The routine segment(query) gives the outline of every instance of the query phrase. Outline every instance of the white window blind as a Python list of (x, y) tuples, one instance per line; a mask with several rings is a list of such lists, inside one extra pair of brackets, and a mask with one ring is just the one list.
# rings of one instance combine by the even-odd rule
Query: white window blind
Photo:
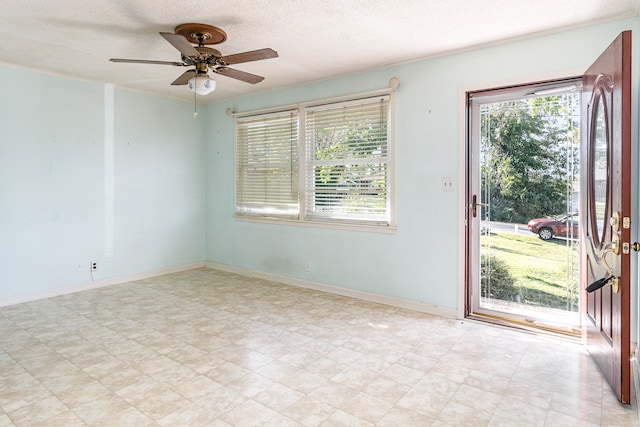
[(389, 95), (306, 108), (305, 116), (306, 155), (305, 192), (305, 219), (318, 220), (335, 220), (389, 224), (390, 218), (389, 173)]
[(298, 112), (295, 110), (236, 119), (236, 213), (244, 215), (273, 216), (292, 218), (299, 218), (298, 173)]

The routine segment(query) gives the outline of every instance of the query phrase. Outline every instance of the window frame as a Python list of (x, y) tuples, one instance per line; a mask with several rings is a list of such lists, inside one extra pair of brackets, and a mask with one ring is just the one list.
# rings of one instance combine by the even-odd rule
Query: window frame
[[(373, 91), (306, 102), (234, 114), (234, 200), (233, 215), (235, 220), (262, 223), (282, 224), (300, 226), (386, 233), (393, 233), (397, 232), (396, 213), (396, 160), (395, 153), (396, 139), (395, 134), (396, 120), (395, 89), (389, 88)], [(309, 171), (307, 159), (306, 126), (306, 115), (307, 109), (315, 109), (327, 106), (357, 102), (376, 97), (388, 97), (387, 146), (386, 166), (387, 170), (386, 182), (386, 188), (388, 196), (388, 221), (379, 221), (353, 219), (308, 217), (306, 206), (306, 191), (305, 186)], [(246, 214), (238, 211), (238, 161), (237, 157), (238, 143), (237, 137), (238, 125), (238, 120), (287, 112), (293, 110), (297, 111), (298, 121), (298, 217), (283, 217), (275, 215), (266, 215)]]

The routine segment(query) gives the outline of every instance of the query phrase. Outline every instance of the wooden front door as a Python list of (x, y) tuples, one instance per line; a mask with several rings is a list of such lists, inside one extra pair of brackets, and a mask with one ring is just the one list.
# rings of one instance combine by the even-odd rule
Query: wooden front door
[(584, 312), (583, 322), (588, 350), (621, 402), (630, 403), (630, 258), (629, 254), (631, 205), (631, 32), (627, 31), (620, 34), (587, 71), (583, 77), (582, 120), (581, 180), (582, 276)]

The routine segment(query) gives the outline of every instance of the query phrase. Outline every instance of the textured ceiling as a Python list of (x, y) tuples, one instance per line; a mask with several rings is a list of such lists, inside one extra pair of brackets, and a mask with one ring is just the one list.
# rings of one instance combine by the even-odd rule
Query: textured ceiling
[(191, 101), (192, 95), (185, 86), (169, 86), (186, 68), (168, 66), (112, 63), (108, 61), (111, 57), (175, 61), (180, 61), (180, 53), (160, 36), (159, 32), (172, 32), (178, 24), (194, 22), (218, 26), (227, 32), (227, 41), (215, 47), (225, 55), (269, 47), (279, 52), (279, 58), (236, 65), (232, 67), (263, 76), (264, 82), (252, 85), (225, 77), (212, 75), (218, 83), (216, 92), (201, 98), (201, 102), (210, 102), (297, 85), (483, 45), (586, 25), (595, 22), (637, 15), (640, 10), (640, 0), (395, 0), (205, 0), (108, 0), (91, 2), (84, 0), (2, 0), (0, 11), (0, 62), (134, 89)]

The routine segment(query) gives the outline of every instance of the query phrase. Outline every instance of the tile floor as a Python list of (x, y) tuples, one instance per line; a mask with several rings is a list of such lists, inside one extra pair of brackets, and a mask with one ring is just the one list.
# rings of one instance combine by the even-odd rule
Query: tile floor
[(373, 426), (637, 426), (637, 408), (618, 404), (589, 357), (577, 345), (478, 323), (444, 318), (207, 269), (199, 269), (166, 276), (0, 308), (0, 426)]

